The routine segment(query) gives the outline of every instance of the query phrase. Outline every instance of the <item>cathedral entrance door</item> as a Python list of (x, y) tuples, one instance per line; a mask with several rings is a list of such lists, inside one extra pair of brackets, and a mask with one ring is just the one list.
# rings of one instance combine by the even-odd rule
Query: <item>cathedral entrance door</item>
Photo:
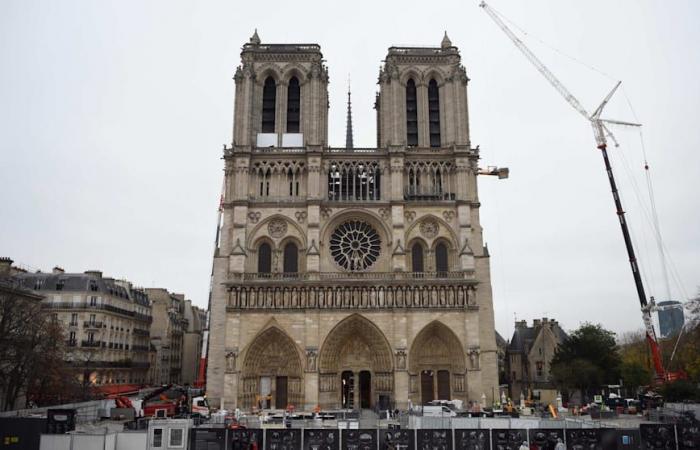
[(268, 409), (272, 407), (271, 402), (271, 381), (272, 381), (270, 377), (260, 377), (260, 404), (263, 409)]
[(424, 405), (428, 404), (430, 401), (434, 400), (434, 374), (432, 370), (422, 370), (421, 373), (421, 403)]
[(342, 408), (347, 409), (353, 409), (354, 405), (354, 375), (352, 371), (343, 371), (341, 377), (341, 384), (342, 388), (341, 395), (341, 402)]
[(437, 370), (437, 389), (438, 399), (443, 400), (451, 400), (450, 385), (450, 376), (449, 371), (445, 370)]
[(371, 372), (364, 370), (359, 373), (360, 404), (361, 409), (371, 408)]
[(276, 379), (275, 409), (286, 409), (288, 402), (288, 392), (287, 385), (288, 377), (284, 376), (277, 376)]

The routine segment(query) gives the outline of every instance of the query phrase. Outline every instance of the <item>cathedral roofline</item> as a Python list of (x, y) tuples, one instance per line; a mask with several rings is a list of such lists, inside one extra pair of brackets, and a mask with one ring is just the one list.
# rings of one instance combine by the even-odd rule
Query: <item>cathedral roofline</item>
[(242, 52), (267, 53), (320, 53), (321, 48), (319, 44), (311, 43), (285, 44), (277, 44), (271, 43), (261, 44), (247, 43), (243, 45)]

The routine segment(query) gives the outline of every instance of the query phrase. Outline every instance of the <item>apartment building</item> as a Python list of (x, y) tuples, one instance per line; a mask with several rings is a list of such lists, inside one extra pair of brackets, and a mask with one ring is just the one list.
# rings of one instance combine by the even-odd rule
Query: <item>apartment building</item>
[(66, 360), (75, 368), (77, 377), (83, 382), (99, 387), (130, 384), (137, 385), (146, 384), (149, 365), (150, 327), (152, 320), (150, 303), (146, 292), (127, 281), (106, 277), (100, 271), (92, 270), (81, 273), (66, 273), (61, 267), (55, 267), (51, 273), (18, 273), (13, 276), (24, 287), (43, 297), (44, 307), (49, 309), (54, 318), (63, 324), (68, 351)]

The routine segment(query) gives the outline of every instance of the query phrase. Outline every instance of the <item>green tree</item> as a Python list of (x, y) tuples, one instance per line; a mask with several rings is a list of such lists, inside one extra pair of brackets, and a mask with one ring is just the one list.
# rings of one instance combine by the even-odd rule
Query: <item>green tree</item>
[(568, 391), (579, 390), (587, 396), (591, 393), (599, 391), (600, 387), (607, 384), (615, 384), (619, 382), (621, 361), (615, 341), (615, 333), (605, 329), (600, 325), (584, 323), (581, 327), (573, 332), (558, 348), (551, 362), (551, 367), (553, 378), (560, 388)]

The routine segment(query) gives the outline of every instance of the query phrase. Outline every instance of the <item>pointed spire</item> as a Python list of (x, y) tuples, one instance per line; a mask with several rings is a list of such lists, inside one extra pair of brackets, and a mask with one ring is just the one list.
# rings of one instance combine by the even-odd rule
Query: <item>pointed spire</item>
[(445, 49), (448, 48), (452, 47), (452, 43), (448, 36), (446, 31), (445, 30), (444, 36), (441, 43), (441, 48)]
[(353, 149), (353, 139), (352, 118), (351, 101), (350, 80), (350, 76), (348, 76), (348, 94), (347, 111), (346, 134), (346, 143), (345, 147), (349, 149)]
[(257, 28), (256, 28), (253, 35), (251, 36), (249, 40), (251, 44), (258, 45), (260, 45), (261, 42), (260, 37), (259, 37), (257, 32)]

